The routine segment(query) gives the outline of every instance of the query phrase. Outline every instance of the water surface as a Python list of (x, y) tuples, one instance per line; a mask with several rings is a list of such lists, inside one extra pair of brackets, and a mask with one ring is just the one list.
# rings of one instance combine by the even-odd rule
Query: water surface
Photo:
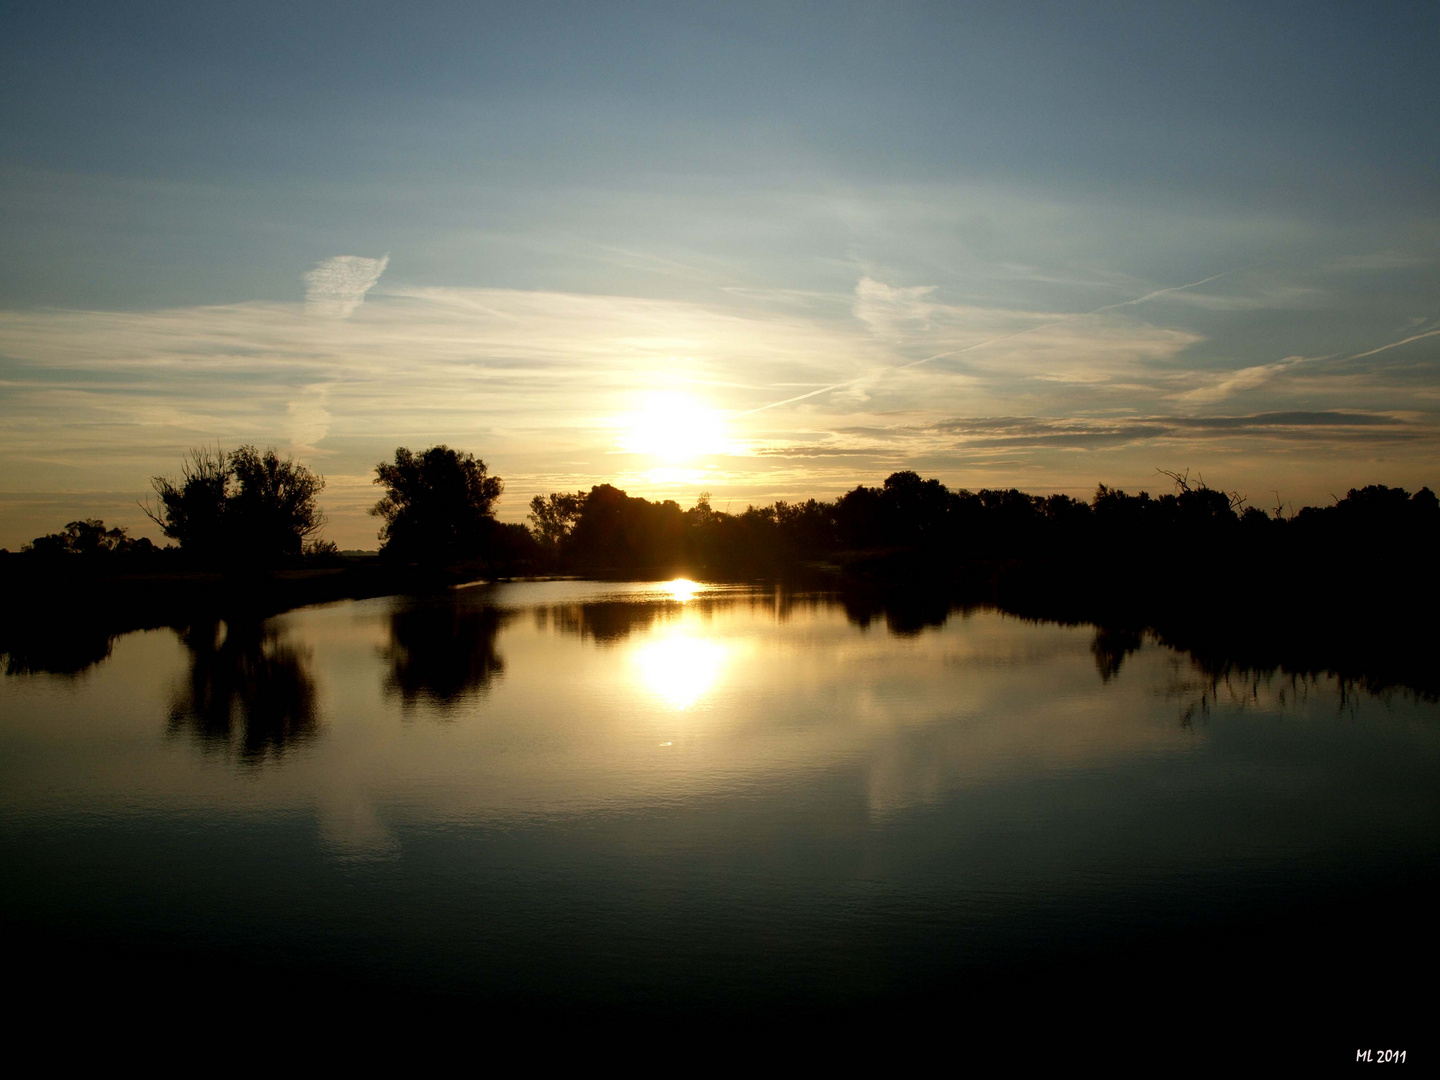
[(1427, 905), (1440, 847), (1440, 716), (1434, 703), (1276, 672), (1215, 675), (1152, 641), (933, 605), (871, 610), (831, 598), (734, 587), (548, 581), (334, 604), (258, 621), (224, 620), (119, 637), (108, 658), (75, 674), (16, 673), (0, 682), (0, 822), (5, 920), (36, 948), (21, 967), (40, 981), (60, 962), (96, 981), (133, 980), (152, 965), (214, 990), (256, 980), (551, 1011), (789, 1010), (825, 1015), (925, 1004), (995, 1010), (998, 995), (1019, 994), (1037, 1016), (1099, 1008), (1095, 995), (1153, 1011), (1157, 997), (1222, 993), (1232, 1002), (1315, 994), (1329, 1023), (1360, 1015), (1372, 1026), (1405, 1005), (1388, 973), (1433, 963)]

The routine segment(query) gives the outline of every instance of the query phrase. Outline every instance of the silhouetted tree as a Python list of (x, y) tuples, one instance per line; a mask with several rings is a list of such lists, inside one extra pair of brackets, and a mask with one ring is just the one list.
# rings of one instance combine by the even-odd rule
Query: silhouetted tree
[(122, 527), (107, 529), (101, 519), (85, 519), (67, 523), (64, 531), (37, 538), (26, 549), (40, 555), (71, 555), (91, 558), (115, 555), (126, 555), (153, 551), (155, 546), (146, 538), (137, 540), (129, 537), (128, 530)]
[(437, 563), (489, 555), (494, 529), (492, 507), (503, 491), (503, 480), (488, 474), (485, 463), (468, 453), (459, 453), (442, 444), (416, 454), (404, 447), (396, 449), (394, 462), (377, 464), (375, 483), (384, 485), (387, 493), (370, 511), (385, 521), (380, 532), (382, 555), (411, 562)]
[(247, 444), (228, 454), (217, 448), (193, 449), (178, 481), (160, 475), (151, 479), (159, 505), (141, 507), (169, 538), (178, 541), (182, 549), (201, 556), (237, 561), (250, 561), (300, 554), (307, 540), (323, 529), (326, 520), (315, 502), (325, 480), (291, 459), (280, 459), (273, 448), (262, 452)]
[(254, 446), (243, 446), (229, 455), (230, 472), (239, 488), (227, 500), (224, 521), (233, 543), (246, 550), (270, 554), (299, 555), (307, 540), (323, 528), (325, 521), (316, 504), (316, 497), (324, 485), (324, 480), (289, 459), (280, 460), (273, 449), (260, 454)]
[(536, 537), (550, 554), (558, 555), (565, 541), (570, 537), (584, 507), (587, 495), (584, 491), (572, 493), (553, 493), (546, 497), (538, 495), (532, 497), (530, 518)]
[(629, 497), (624, 491), (606, 484), (593, 487), (586, 497), (573, 529), (569, 546), (579, 567), (592, 570), (631, 569), (645, 568), (658, 571), (682, 570), (685, 561), (686, 519), (678, 504), (672, 500), (656, 503), (640, 498)]
[(891, 541), (901, 543), (924, 542), (939, 538), (943, 531), (945, 517), (948, 507), (948, 491), (937, 479), (923, 480), (915, 471), (903, 471), (891, 474), (883, 483), (882, 511), (886, 520)]
[(491, 573), (497, 576), (514, 576), (536, 573), (546, 568), (547, 553), (529, 528), (519, 523), (501, 523), (492, 521), (488, 555)]
[(176, 481), (164, 476), (154, 476), (151, 481), (158, 500), (158, 506), (143, 505), (144, 511), (161, 529), (165, 536), (178, 542), (185, 551), (206, 556), (219, 554), (225, 536), (224, 520), (230, 477), (226, 454), (217, 447), (213, 448), (193, 448), (190, 457), (182, 464), (180, 480)]

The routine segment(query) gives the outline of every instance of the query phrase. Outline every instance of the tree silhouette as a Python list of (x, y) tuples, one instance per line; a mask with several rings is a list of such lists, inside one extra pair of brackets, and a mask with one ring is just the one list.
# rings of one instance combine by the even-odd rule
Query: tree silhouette
[(261, 454), (252, 446), (243, 446), (229, 455), (229, 468), (239, 488), (226, 502), (225, 523), (235, 542), (247, 550), (288, 555), (300, 555), (306, 541), (324, 527), (325, 519), (316, 507), (316, 497), (324, 485), (323, 479), (290, 460), (280, 460), (272, 449)]
[(27, 549), (39, 555), (75, 555), (91, 558), (120, 554), (127, 555), (140, 552), (149, 553), (155, 546), (147, 539), (132, 539), (124, 527), (106, 529), (102, 519), (84, 519), (67, 523), (63, 531), (36, 538)]
[(152, 486), (158, 499), (158, 506), (143, 505), (142, 509), (161, 529), (165, 536), (176, 541), (187, 551), (205, 556), (219, 554), (224, 537), (224, 518), (230, 478), (226, 454), (218, 448), (192, 448), (189, 458), (182, 463), (180, 480), (176, 481), (164, 476), (152, 477)]
[(536, 537), (550, 554), (558, 553), (563, 543), (570, 536), (583, 511), (588, 494), (580, 491), (573, 493), (552, 493), (547, 497), (536, 495), (531, 499), (529, 516)]
[(460, 453), (442, 444), (416, 454), (404, 447), (396, 449), (394, 463), (377, 464), (375, 483), (384, 485), (387, 493), (370, 511), (383, 520), (381, 554), (404, 561), (435, 563), (488, 555), (494, 531), (492, 507), (504, 489), (501, 478), (488, 475), (485, 463), (468, 453)]
[(203, 556), (243, 562), (302, 553), (306, 541), (322, 529), (326, 521), (315, 500), (325, 481), (291, 459), (280, 459), (273, 448), (262, 453), (249, 444), (227, 454), (218, 448), (193, 449), (178, 481), (159, 475), (152, 479), (159, 506), (141, 505), (145, 513), (185, 550)]

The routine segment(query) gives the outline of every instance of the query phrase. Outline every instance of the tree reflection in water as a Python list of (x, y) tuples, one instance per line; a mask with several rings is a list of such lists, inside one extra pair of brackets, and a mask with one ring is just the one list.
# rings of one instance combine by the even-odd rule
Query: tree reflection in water
[[(536, 625), (540, 628), (552, 627), (557, 632), (594, 640), (601, 645), (611, 645), (624, 640), (635, 630), (644, 630), (663, 617), (678, 617), (686, 605), (675, 601), (628, 602), (624, 601), (601, 601), (597, 602), (555, 605), (535, 610)], [(711, 604), (691, 604), (696, 610), (712, 610)]]
[(504, 662), (496, 648), (496, 637), (508, 618), (505, 613), (489, 605), (456, 603), (447, 598), (438, 601), (412, 600), (395, 609), (390, 616), (390, 641), (381, 654), (391, 665), (384, 684), (387, 694), (398, 695), (407, 713), (422, 702), (448, 712), (471, 696), (484, 696), (492, 682), (503, 674)]
[[(743, 602), (749, 610), (768, 609), (778, 622), (786, 622), (794, 610), (817, 611), (836, 602), (837, 596), (827, 593), (798, 594), (781, 586), (767, 590), (757, 590), (745, 595), (644, 601), (610, 600), (549, 606), (535, 609), (534, 617), (538, 629), (550, 628), (608, 645), (623, 641), (636, 631), (648, 630), (654, 623), (679, 617), (685, 610), (709, 615), (729, 610)], [(933, 591), (868, 589), (843, 591), (838, 597), (848, 621), (864, 629), (882, 617), (888, 632), (900, 636), (913, 636), (927, 629), (943, 626), (957, 607), (943, 590)]]
[(1137, 629), (1098, 626), (1091, 644), (1091, 651), (1102, 681), (1107, 683), (1119, 673), (1125, 660), (1143, 646), (1142, 634)]
[(903, 637), (914, 636), (927, 629), (944, 626), (957, 606), (944, 589), (919, 590), (915, 589), (868, 589), (845, 591), (840, 598), (847, 617), (851, 623), (865, 630), (876, 618), (883, 617), (889, 633)]
[(0, 653), (5, 657), (5, 675), (53, 674), (75, 676), (110, 657), (115, 636), (108, 628), (78, 619), (61, 617), (0, 627)]
[(168, 730), (172, 736), (188, 731), (205, 749), (235, 752), (246, 762), (255, 763), (282, 756), (286, 750), (315, 737), (319, 730), (316, 687), (310, 671), (310, 653), (284, 640), (273, 623), (252, 619), (223, 622), (217, 620), (192, 624), (180, 635), (190, 654), (189, 677), (176, 688), (170, 707)]

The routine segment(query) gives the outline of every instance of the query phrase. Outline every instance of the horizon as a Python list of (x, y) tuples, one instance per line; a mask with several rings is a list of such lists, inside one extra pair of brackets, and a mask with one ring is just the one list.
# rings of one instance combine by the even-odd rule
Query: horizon
[(467, 450), (506, 482), (496, 516), (523, 522), (531, 496), (611, 484), (634, 496), (732, 508), (837, 496), (907, 468), (957, 489), (1001, 488), (1090, 499), (1097, 485), (1163, 493), (1174, 469), (1267, 507), (1317, 505), (1366, 484), (1435, 489), (1440, 388), (1440, 177), (1432, 52), (1440, 13), (1365, 7), (1018, 9), (840, 6), (433, 6), (400, 15), (374, 6), (199, 10), (159, 4), (139, 15), (105, 7), (15, 9), (1, 16), (0, 182), (5, 258), (0, 264), (0, 546), (12, 549), (84, 517), (161, 540), (139, 508), (154, 475), (176, 475), (192, 446), (271, 446), (325, 477), (326, 538), (347, 550), (378, 548), (374, 469), (400, 446)]

